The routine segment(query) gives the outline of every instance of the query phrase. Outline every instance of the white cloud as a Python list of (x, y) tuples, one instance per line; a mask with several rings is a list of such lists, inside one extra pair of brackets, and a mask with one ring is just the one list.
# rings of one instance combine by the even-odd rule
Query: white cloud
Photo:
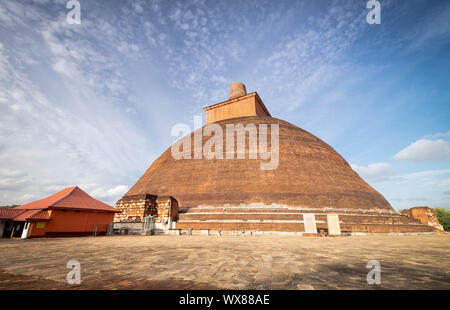
[(144, 8), (142, 6), (144, 3), (141, 1), (137, 1), (139, 2), (134, 2), (133, 4), (133, 8), (136, 13), (142, 13), (144, 12)]
[(446, 193), (450, 185), (450, 169), (437, 169), (435, 170), (427, 170), (399, 175), (394, 175), (385, 179), (380, 182), (375, 182), (371, 185), (381, 192), (395, 208), (399, 209), (408, 208), (419, 205), (423, 205), (425, 203), (431, 207), (436, 207), (438, 206), (450, 208), (450, 202)]
[(410, 41), (411, 43), (411, 47), (416, 48), (427, 46), (433, 41), (447, 38), (450, 34), (450, 6), (448, 2), (444, 1), (444, 3), (439, 5), (433, 9), (415, 23), (409, 34)]
[(442, 138), (446, 138), (450, 139), (450, 130), (445, 133), (438, 133), (431, 135), (427, 135), (423, 137), (425, 138), (429, 138), (433, 139)]
[(79, 76), (79, 74), (76, 67), (73, 63), (69, 62), (64, 59), (60, 59), (55, 63), (54, 63), (52, 67), (56, 72), (60, 73), (69, 77), (75, 78), (75, 77)]
[(374, 163), (365, 166), (360, 166), (353, 164), (351, 164), (352, 169), (358, 173), (362, 178), (368, 181), (376, 181), (380, 180), (385, 179), (395, 174), (391, 164), (382, 162)]
[(139, 47), (135, 44), (130, 44), (126, 42), (121, 42), (121, 44), (117, 47), (120, 52), (124, 54), (137, 53), (139, 52)]
[(423, 138), (416, 141), (404, 149), (397, 153), (394, 157), (394, 159), (399, 160), (406, 160), (418, 162), (420, 161), (435, 160), (441, 160), (450, 157), (450, 143), (442, 139), (432, 140)]
[(429, 200), (428, 198), (420, 197), (412, 197), (408, 198), (409, 201), (416, 202), (428, 201)]
[(112, 188), (95, 188), (89, 191), (89, 194), (95, 198), (110, 204), (114, 205), (116, 201), (122, 197), (129, 189), (129, 186), (123, 185), (119, 185)]
[(412, 173), (406, 174), (401, 177), (404, 179), (416, 179), (420, 178), (433, 177), (441, 175), (449, 174), (450, 173), (450, 169), (439, 169), (437, 170), (429, 170)]
[[(111, 203), (127, 190), (126, 182), (132, 182), (131, 174), (137, 177), (146, 164), (150, 153), (144, 134), (138, 130), (132, 120), (125, 116), (126, 107), (116, 104), (122, 94), (128, 94), (128, 82), (122, 73), (124, 55), (113, 48), (118, 42), (130, 42), (128, 30), (111, 26), (106, 16), (97, 18), (94, 23), (86, 18), (80, 27), (69, 27), (65, 22), (64, 14), (52, 14), (48, 7), (37, 7), (29, 8), (30, 13), (41, 17), (37, 20), (10, 8), (25, 9), (24, 5), (17, 1), (2, 0), (0, 4), (0, 15), (6, 10), (9, 18), (27, 26), (23, 35), (13, 35), (16, 26), (4, 25), (15, 39), (2, 34), (0, 46), (0, 204), (15, 203), (19, 204), (44, 197), (68, 186), (78, 185), (91, 194), (90, 190), (80, 186), (88, 183), (102, 184), (91, 188), (99, 199)], [(42, 64), (33, 75), (22, 64), (25, 57), (35, 59)], [(128, 49), (140, 55), (140, 47), (131, 42)], [(101, 35), (112, 27), (112, 36)], [(43, 79), (50, 83), (42, 83)]]

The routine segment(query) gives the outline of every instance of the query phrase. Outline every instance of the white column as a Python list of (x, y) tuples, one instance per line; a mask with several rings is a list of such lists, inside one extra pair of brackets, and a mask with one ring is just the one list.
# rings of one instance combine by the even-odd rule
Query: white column
[(311, 233), (315, 234), (317, 233), (317, 229), (316, 225), (315, 216), (313, 213), (304, 213), (303, 215), (303, 219), (305, 231), (305, 233)]
[(330, 235), (339, 235), (341, 234), (339, 218), (337, 214), (327, 214), (328, 233)]

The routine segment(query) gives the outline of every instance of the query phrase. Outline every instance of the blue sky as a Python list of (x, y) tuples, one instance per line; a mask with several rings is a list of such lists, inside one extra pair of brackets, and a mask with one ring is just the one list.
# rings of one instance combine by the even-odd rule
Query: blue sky
[(172, 126), (180, 122), (192, 125), (194, 115), (203, 115), (202, 107), (226, 100), (231, 80), (245, 82), (248, 91), (257, 91), (273, 116), (290, 122), (314, 134), (335, 148), (365, 180), (386, 197), (394, 208), (399, 209), (420, 205), (450, 207), (450, 1), (381, 1), (381, 25), (369, 25), (365, 19), (369, 11), (364, 0), (340, 1), (169, 1), (81, 0), (81, 25), (69, 25), (66, 20), (66, 0), (1, 0), (0, 5), (0, 204), (23, 203), (40, 198), (67, 186), (78, 185), (97, 198), (113, 203), (132, 186), (145, 170), (175, 139), (170, 135)]

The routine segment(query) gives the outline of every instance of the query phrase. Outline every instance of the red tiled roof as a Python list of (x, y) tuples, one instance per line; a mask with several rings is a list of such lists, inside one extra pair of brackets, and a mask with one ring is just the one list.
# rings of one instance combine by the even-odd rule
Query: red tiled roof
[(47, 208), (54, 203), (70, 194), (70, 192), (74, 190), (76, 188), (74, 187), (70, 187), (45, 198), (31, 202), (15, 208), (16, 209), (40, 209)]
[(16, 208), (0, 208), (0, 220), (10, 220), (15, 217), (27, 211), (24, 210), (21, 210)]
[(116, 212), (120, 212), (120, 211), (100, 201), (95, 199), (79, 188), (80, 187), (74, 186), (76, 187), (70, 187), (63, 190), (50, 196), (15, 208), (16, 209), (36, 210), (37, 209), (70, 209), (90, 211), (99, 211)]
[(50, 220), (50, 216), (48, 210), (42, 210), (38, 209), (40, 210), (24, 210), (24, 213), (21, 214), (13, 218), (12, 220), (17, 221), (34, 221), (32, 220), (39, 221), (45, 221)]
[(40, 211), (35, 213), (28, 217), (27, 220), (32, 221), (46, 221), (50, 220), (50, 213), (48, 213), (52, 211), (46, 210), (42, 210)]

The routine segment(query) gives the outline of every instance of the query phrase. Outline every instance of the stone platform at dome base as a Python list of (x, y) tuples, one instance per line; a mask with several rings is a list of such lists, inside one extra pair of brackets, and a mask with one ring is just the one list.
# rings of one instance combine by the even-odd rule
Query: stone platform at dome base
[[(257, 207), (239, 206), (229, 207), (212, 207), (180, 208), (176, 228), (185, 231), (208, 230), (213, 234), (224, 234), (235, 235), (247, 233), (248, 234), (289, 234), (298, 235), (319, 234), (328, 235), (352, 235), (376, 233), (425, 233), (442, 232), (434, 227), (423, 224), (417, 219), (402, 214), (377, 210), (337, 209), (311, 209), (287, 206), (261, 206)], [(339, 233), (333, 233), (329, 231), (328, 215), (333, 215), (338, 219)], [(314, 219), (315, 231), (308, 231), (305, 227), (305, 214)]]

